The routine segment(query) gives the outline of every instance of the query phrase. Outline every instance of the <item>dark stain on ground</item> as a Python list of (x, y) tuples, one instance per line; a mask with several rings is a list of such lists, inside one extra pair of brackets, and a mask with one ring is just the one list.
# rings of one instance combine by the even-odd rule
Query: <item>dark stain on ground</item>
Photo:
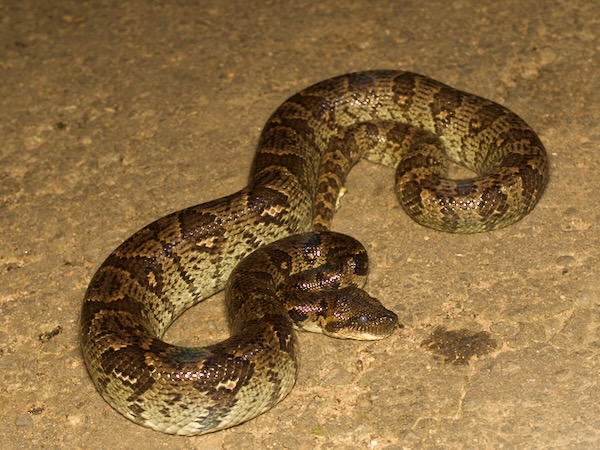
[(476, 332), (466, 329), (452, 330), (448, 330), (444, 327), (438, 327), (433, 332), (429, 338), (423, 341), (421, 345), (436, 355), (444, 357), (444, 362), (459, 365), (468, 364), (470, 359), (474, 356), (481, 356), (489, 353), (497, 347), (496, 343), (488, 332)]

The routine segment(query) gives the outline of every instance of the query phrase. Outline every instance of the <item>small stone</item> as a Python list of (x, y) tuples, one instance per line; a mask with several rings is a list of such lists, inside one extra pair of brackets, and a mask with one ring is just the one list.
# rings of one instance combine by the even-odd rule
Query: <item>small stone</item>
[(560, 266), (568, 266), (572, 265), (575, 261), (575, 257), (568, 255), (561, 255), (563, 256), (559, 256), (556, 260), (556, 264)]
[(18, 416), (15, 420), (15, 423), (16, 427), (22, 430), (29, 429), (33, 428), (34, 422), (33, 424), (33, 419), (30, 415), (26, 414)]

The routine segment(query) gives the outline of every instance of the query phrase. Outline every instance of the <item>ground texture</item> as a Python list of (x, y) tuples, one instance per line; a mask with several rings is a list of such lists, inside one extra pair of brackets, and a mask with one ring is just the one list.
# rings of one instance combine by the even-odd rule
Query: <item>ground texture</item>
[[(597, 200), (600, 189), (600, 14), (596, 5), (585, 0), (515, 1), (330, 0), (268, 1), (65, 1), (5, 0), (0, 6), (0, 420), (2, 448), (287, 449), (363, 449), (600, 448), (600, 207)], [(393, 171), (362, 162), (352, 173), (334, 229), (356, 236), (367, 246), (372, 260), (369, 290), (397, 313), (405, 327), (385, 341), (370, 343), (347, 342), (301, 333), (302, 366), (295, 389), (283, 402), (259, 418), (231, 430), (193, 438), (166, 436), (131, 424), (103, 402), (88, 377), (79, 349), (79, 313), (85, 288), (96, 268), (114, 247), (138, 228), (168, 212), (231, 193), (244, 185), (260, 128), (273, 110), (291, 94), (309, 84), (340, 73), (373, 68), (394, 68), (419, 72), (507, 105), (537, 129), (550, 155), (552, 181), (535, 211), (517, 225), (497, 232), (471, 236), (448, 235), (419, 227), (402, 213), (392, 193)], [(208, 343), (227, 336), (220, 295), (185, 314), (169, 331), (168, 340), (177, 343)]]

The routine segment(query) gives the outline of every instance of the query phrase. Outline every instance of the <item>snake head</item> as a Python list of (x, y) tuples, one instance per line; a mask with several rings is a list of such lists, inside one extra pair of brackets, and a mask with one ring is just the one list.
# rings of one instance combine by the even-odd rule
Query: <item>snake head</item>
[(367, 292), (359, 288), (351, 286), (341, 289), (327, 292), (329, 299), (329, 305), (328, 312), (319, 318), (324, 334), (333, 337), (346, 339), (367, 340), (375, 340), (382, 339), (388, 336), (399, 326), (397, 314), (385, 308), (379, 300), (370, 296)]
[(397, 315), (383, 306), (380, 301), (372, 297), (362, 289), (353, 286), (338, 289), (298, 292), (293, 293), (294, 300), (289, 302), (288, 312), (296, 327), (305, 331), (318, 332), (336, 338), (362, 340), (375, 340), (382, 339), (388, 336), (399, 326)]

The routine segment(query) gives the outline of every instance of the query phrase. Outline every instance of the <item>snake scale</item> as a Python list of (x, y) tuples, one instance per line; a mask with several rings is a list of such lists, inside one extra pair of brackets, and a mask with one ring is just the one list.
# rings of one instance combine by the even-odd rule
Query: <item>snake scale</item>
[[(317, 83), (289, 98), (272, 114), (261, 134), (247, 186), (233, 194), (167, 215), (139, 230), (111, 253), (96, 272), (85, 295), (81, 319), (82, 350), (87, 368), (99, 392), (112, 407), (134, 422), (170, 434), (191, 435), (205, 433), (237, 425), (271, 408), (289, 392), (295, 382), (298, 360), (292, 319), (300, 328), (311, 307), (285, 308), (277, 297), (296, 298), (311, 297), (313, 288), (324, 280), (317, 266), (323, 265), (333, 270), (330, 255), (345, 275), (335, 275), (324, 289), (356, 290), (366, 271), (366, 260), (355, 257), (356, 247), (351, 238), (327, 232), (348, 170), (361, 158), (396, 168), (396, 189), (401, 207), (418, 223), (441, 231), (469, 233), (499, 229), (517, 221), (534, 208), (548, 180), (547, 156), (539, 137), (520, 117), (497, 103), (454, 89), (422, 75), (397, 71), (371, 71), (343, 75)], [(167, 327), (187, 308), (225, 288), (231, 336), (223, 342), (199, 348), (176, 347), (160, 340)], [(396, 323), (396, 316), (386, 310), (378, 318), (362, 312), (352, 320), (355, 326), (371, 322), (366, 339), (384, 337)], [(477, 173), (472, 179), (450, 180), (445, 176), (449, 159)], [(330, 318), (338, 312), (316, 313), (325, 333)], [(317, 294), (313, 306), (327, 303)], [(343, 256), (346, 246), (352, 247), (350, 256)]]

